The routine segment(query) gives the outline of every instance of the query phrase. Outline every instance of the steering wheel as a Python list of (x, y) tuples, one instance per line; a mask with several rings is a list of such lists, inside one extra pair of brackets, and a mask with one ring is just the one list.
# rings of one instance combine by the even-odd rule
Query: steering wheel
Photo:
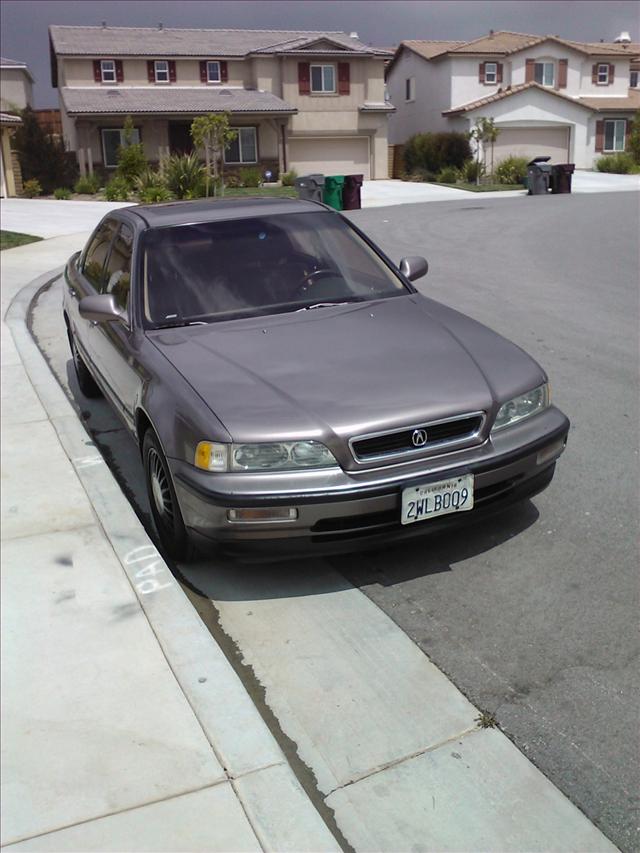
[(299, 291), (306, 292), (312, 287), (322, 278), (331, 277), (335, 276), (335, 271), (328, 268), (323, 268), (321, 269), (315, 270), (305, 275), (301, 283), (298, 288)]

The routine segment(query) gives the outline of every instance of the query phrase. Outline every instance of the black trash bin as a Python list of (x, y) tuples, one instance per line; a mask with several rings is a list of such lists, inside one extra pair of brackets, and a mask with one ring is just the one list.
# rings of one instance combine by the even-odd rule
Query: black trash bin
[(313, 174), (295, 178), (295, 186), (298, 192), (298, 199), (322, 202), (325, 180), (324, 174)]
[(564, 193), (571, 193), (572, 175), (575, 170), (575, 164), (553, 164), (551, 171), (551, 189), (553, 194)]
[(528, 190), (528, 195), (537, 194), (547, 194), (550, 184), (550, 178), (552, 166), (548, 162), (551, 156), (541, 156), (535, 158), (527, 164)]
[(361, 189), (364, 177), (362, 174), (355, 174), (353, 175), (346, 175), (343, 191), (343, 210), (350, 210), (361, 209)]

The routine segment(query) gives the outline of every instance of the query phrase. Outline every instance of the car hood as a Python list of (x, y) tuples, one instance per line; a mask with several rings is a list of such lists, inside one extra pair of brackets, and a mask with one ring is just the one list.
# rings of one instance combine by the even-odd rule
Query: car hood
[(388, 299), (229, 322), (164, 330), (148, 333), (153, 342), (198, 393), (236, 441), (314, 438), (332, 446), (350, 437), (478, 411), (488, 412), (490, 422), (500, 402), (534, 386), (545, 378), (539, 366), (518, 347), (469, 318), (417, 294)]

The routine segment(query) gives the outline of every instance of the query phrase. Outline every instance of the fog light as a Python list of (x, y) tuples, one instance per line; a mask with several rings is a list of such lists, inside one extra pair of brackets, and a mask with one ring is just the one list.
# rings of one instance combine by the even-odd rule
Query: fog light
[(566, 437), (552, 444), (538, 453), (536, 460), (537, 465), (541, 465), (559, 455), (562, 453), (566, 444)]
[(296, 520), (298, 516), (298, 512), (297, 508), (286, 507), (282, 508), (270, 508), (266, 509), (260, 508), (232, 509), (227, 510), (227, 517), (230, 522), (247, 522), (254, 523), (280, 521), (278, 522)]

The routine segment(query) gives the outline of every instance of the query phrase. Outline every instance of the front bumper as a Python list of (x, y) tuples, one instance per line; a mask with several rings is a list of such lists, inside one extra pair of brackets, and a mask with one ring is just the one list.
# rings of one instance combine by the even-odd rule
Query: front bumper
[[(316, 550), (338, 551), (379, 539), (406, 538), (477, 520), (482, 515), (536, 494), (547, 486), (553, 477), (556, 461), (564, 449), (570, 422), (557, 408), (551, 407), (542, 413), (500, 432), (482, 445), (429, 458), (372, 469), (349, 472), (338, 469), (301, 473), (261, 474), (209, 474), (178, 460), (169, 460), (178, 499), (186, 526), (195, 538), (244, 550), (262, 550), (270, 544), (278, 550), (291, 551), (310, 545)], [(404, 488), (443, 479), (464, 473), (474, 474), (474, 509), (468, 512), (442, 516), (432, 520), (404, 526), (400, 524), (401, 493)], [(228, 521), (228, 508), (295, 507), (299, 516), (293, 521), (249, 522)]]

